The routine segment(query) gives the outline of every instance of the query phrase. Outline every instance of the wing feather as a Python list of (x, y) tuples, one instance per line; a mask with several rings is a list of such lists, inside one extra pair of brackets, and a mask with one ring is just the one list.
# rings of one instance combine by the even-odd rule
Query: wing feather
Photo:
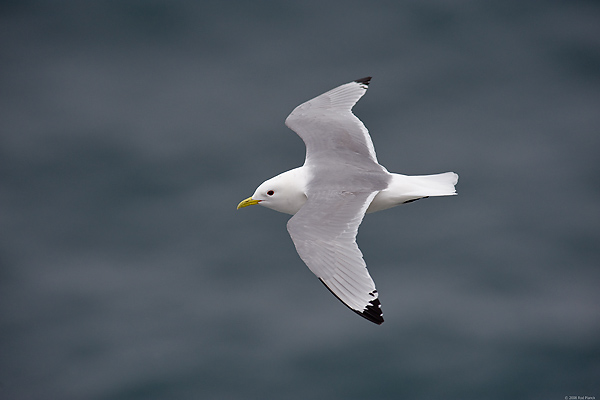
[[(367, 270), (364, 260), (356, 242), (356, 234), (369, 204), (378, 192), (342, 193), (328, 191), (308, 199), (306, 204), (289, 221), (287, 226), (298, 253), (308, 267), (328, 288), (335, 296), (356, 313), (378, 324), (384, 322), (375, 285)], [(327, 197), (332, 201), (324, 201)]]
[(309, 268), (337, 298), (358, 314), (377, 324), (384, 322), (375, 285), (367, 270), (362, 254), (355, 242), (358, 228), (369, 205), (377, 193), (388, 187), (391, 175), (378, 163), (372, 141), (366, 127), (351, 111), (353, 106), (366, 92), (370, 77), (339, 86), (296, 107), (286, 120), (286, 124), (300, 136), (306, 145), (306, 170), (310, 177), (306, 185), (307, 202), (289, 221), (287, 226), (298, 253)]
[[(377, 163), (376, 153), (371, 139), (367, 129), (361, 121), (352, 113), (351, 109), (366, 91), (371, 78), (367, 77), (339, 86), (296, 107), (285, 121), (286, 125), (300, 136), (307, 146), (307, 161), (323, 151), (334, 157), (343, 149), (368, 157), (372, 162)], [(326, 136), (322, 132), (327, 132)]]

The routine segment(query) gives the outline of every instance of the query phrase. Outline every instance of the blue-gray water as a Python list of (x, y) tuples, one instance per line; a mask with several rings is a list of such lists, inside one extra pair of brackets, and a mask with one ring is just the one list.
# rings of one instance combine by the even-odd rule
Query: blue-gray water
[[(0, 399), (559, 399), (600, 394), (600, 6), (594, 1), (535, 2), (511, 1), (305, 1), (153, 1), (11, 1), (0, 8)], [(357, 238), (378, 288), (386, 322), (378, 327), (350, 312), (319, 283), (297, 256), (285, 227), (287, 216), (259, 207), (234, 210), (265, 179), (303, 163), (304, 145), (283, 123), (294, 106), (335, 86), (372, 74), (371, 88), (354, 109), (371, 131), (380, 162), (391, 171), (413, 174), (459, 172), (458, 197), (432, 198), (366, 217)]]

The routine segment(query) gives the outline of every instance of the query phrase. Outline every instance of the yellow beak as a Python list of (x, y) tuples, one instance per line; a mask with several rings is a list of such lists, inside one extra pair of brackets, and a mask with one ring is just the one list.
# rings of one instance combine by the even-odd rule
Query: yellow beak
[(237, 209), (238, 209), (252, 205), (258, 204), (260, 201), (261, 200), (256, 200), (251, 197), (249, 197), (238, 204)]

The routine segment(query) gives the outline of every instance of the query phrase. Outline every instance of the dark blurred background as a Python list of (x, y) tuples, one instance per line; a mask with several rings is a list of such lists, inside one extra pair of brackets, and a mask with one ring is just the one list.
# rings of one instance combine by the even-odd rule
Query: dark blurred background
[[(595, 1), (303, 1), (3, 1), (0, 13), (0, 399), (563, 399), (567, 396), (600, 396), (600, 37), (600, 5)], [(368, 93), (353, 109), (371, 131), (380, 162), (393, 172), (424, 174), (451, 171), (459, 173), (458, 196), (429, 199), (366, 217), (357, 238), (380, 293), (386, 322), (379, 327), (353, 314), (333, 297), (301, 262), (285, 229), (288, 216), (261, 208), (235, 209), (263, 180), (303, 163), (304, 144), (283, 122), (296, 105), (338, 85), (369, 75), (374, 76)]]

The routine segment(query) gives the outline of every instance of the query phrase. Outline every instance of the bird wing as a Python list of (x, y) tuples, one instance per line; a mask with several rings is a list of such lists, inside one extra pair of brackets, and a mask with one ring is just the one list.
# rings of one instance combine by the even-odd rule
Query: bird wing
[(306, 203), (288, 222), (287, 227), (298, 253), (307, 266), (326, 286), (335, 296), (351, 309), (368, 320), (378, 324), (383, 322), (381, 306), (375, 285), (367, 270), (365, 262), (356, 242), (356, 234), (368, 206), (378, 192), (348, 192), (333, 190), (314, 190), (310, 194)]
[(295, 108), (285, 121), (286, 125), (300, 136), (305, 143), (307, 163), (314, 158), (336, 156), (341, 152), (352, 152), (367, 158), (372, 162), (378, 165), (374, 147), (368, 131), (362, 122), (352, 113), (351, 109), (367, 90), (371, 77), (367, 77), (339, 86), (304, 103)]

